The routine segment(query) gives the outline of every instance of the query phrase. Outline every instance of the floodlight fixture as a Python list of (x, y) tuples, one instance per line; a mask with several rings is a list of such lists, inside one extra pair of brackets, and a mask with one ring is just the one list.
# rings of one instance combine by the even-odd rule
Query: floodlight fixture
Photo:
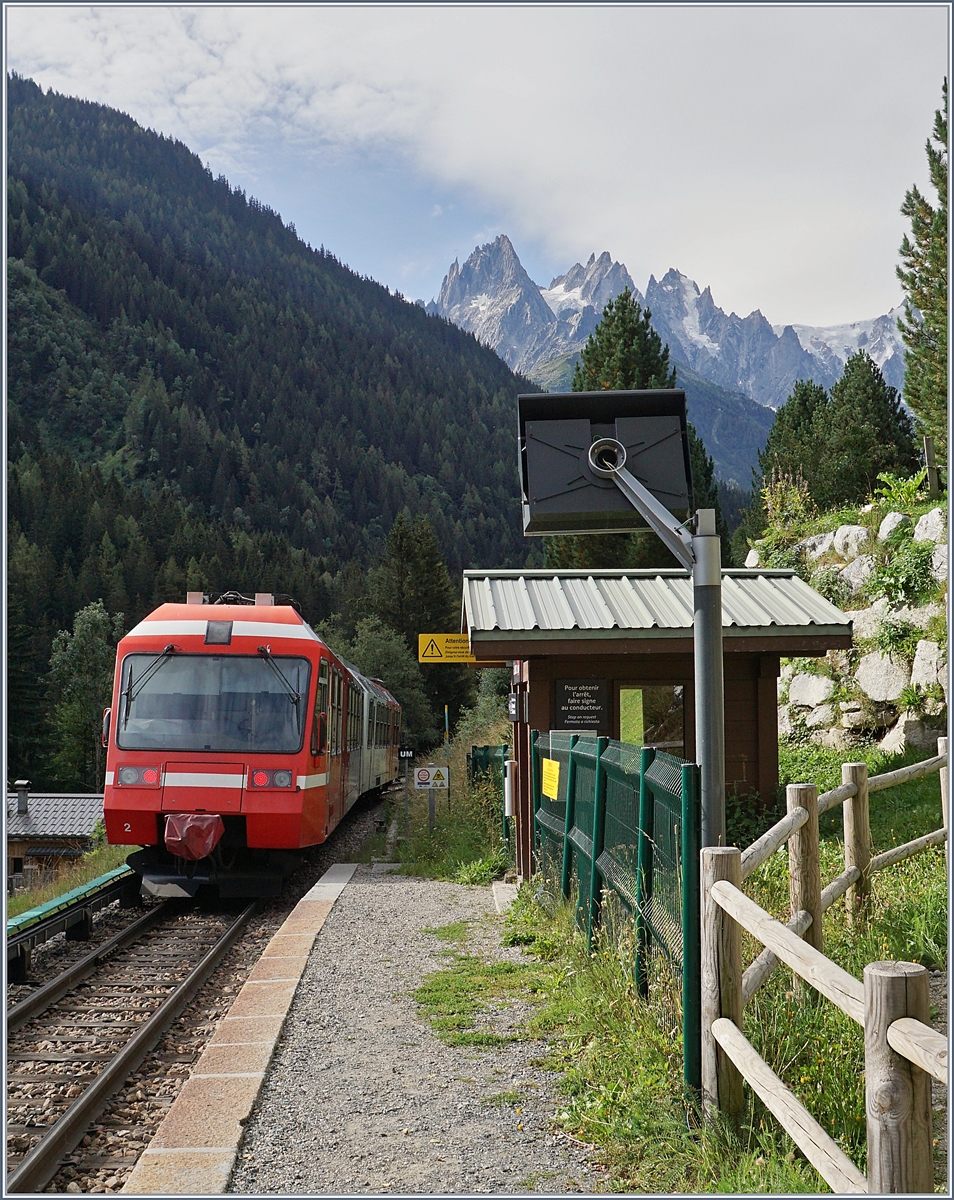
[[(694, 510), (684, 391), (674, 389), (522, 395), (518, 397), (518, 440), (524, 535), (589, 534), (652, 530), (692, 575), (696, 728), (696, 753), (701, 767), (702, 846), (725, 844), (724, 679), (722, 637), (721, 553), (713, 509)], [(693, 532), (686, 528), (694, 515)]]
[(520, 467), (524, 531), (527, 536), (645, 531), (655, 527), (617, 486), (623, 470), (637, 480), (666, 512), (685, 522), (693, 508), (685, 393), (674, 388), (652, 390), (523, 395), (518, 397)]

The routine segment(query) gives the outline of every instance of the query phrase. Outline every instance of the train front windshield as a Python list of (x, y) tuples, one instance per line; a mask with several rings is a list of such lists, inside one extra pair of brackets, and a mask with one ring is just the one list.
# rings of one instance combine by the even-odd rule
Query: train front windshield
[(134, 750), (209, 751), (284, 753), (299, 752), (303, 743), (310, 665), (305, 658), (232, 655), (228, 656), (177, 654), (130, 654), (124, 659), (120, 695), (114, 719), (120, 748)]

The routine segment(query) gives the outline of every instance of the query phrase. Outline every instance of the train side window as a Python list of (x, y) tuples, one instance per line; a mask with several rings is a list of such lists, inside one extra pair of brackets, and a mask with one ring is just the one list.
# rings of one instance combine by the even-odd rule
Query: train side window
[(316, 756), (326, 753), (327, 747), (327, 738), (329, 703), (329, 666), (327, 658), (320, 661), (318, 695), (312, 733), (312, 753)]
[(343, 705), (342, 701), (343, 681), (341, 674), (336, 670), (334, 674), (334, 699), (333, 728), (334, 754), (340, 754), (342, 747), (342, 727)]

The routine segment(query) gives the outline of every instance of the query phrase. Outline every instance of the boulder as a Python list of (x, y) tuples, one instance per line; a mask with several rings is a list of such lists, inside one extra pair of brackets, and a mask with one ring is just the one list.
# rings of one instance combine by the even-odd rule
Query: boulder
[(793, 549), (801, 551), (811, 560), (816, 560), (820, 558), (832, 548), (834, 537), (833, 533), (829, 532), (811, 536), (795, 544)]
[(835, 722), (835, 710), (833, 706), (829, 704), (824, 704), (810, 710), (805, 717), (805, 725), (809, 728), (813, 729), (820, 728), (830, 728)]
[(921, 629), (926, 629), (932, 618), (942, 613), (942, 607), (938, 604), (930, 603), (924, 606), (914, 607), (902, 607), (893, 611), (891, 615), (896, 619), (910, 623)]
[(867, 717), (859, 706), (858, 710), (843, 711), (840, 723), (843, 728), (850, 729), (860, 729), (865, 728), (868, 723)]
[(849, 732), (836, 726), (815, 735), (813, 739), (819, 744), (837, 750), (845, 750), (855, 744), (855, 740)]
[(870, 531), (867, 527), (860, 525), (842, 525), (835, 532), (833, 538), (833, 548), (841, 558), (849, 561), (855, 559), (866, 547), (870, 539)]
[(899, 663), (877, 650), (864, 656), (860, 661), (854, 677), (862, 691), (872, 700), (893, 702), (899, 698), (902, 690), (910, 681), (910, 672), (903, 663)]
[(791, 710), (789, 705), (780, 705), (778, 708), (778, 736), (781, 738), (787, 738), (791, 736), (793, 729), (791, 715)]
[(848, 583), (853, 594), (860, 592), (868, 578), (872, 575), (875, 569), (875, 560), (873, 555), (862, 555), (855, 558), (839, 572), (839, 576)]
[(938, 643), (927, 639), (918, 641), (911, 674), (911, 684), (926, 688), (937, 684), (946, 672), (946, 668), (942, 663), (941, 652)]
[(939, 544), (947, 542), (947, 532), (945, 514), (942, 508), (936, 507), (921, 517), (915, 525), (913, 537), (915, 541), (931, 541)]
[(934, 577), (938, 582), (942, 582), (946, 579), (948, 571), (948, 546), (945, 544), (938, 544), (935, 548), (932, 557), (931, 570)]
[(879, 748), (888, 753), (898, 753), (910, 748), (929, 749), (937, 753), (937, 738), (945, 731), (927, 725), (912, 713), (904, 712), (900, 716), (896, 724), (879, 743)]
[(852, 621), (854, 638), (871, 639), (875, 637), (882, 618), (887, 613), (889, 606), (888, 601), (883, 598), (878, 600), (866, 609), (846, 611), (844, 615)]
[(759, 551), (753, 548), (749, 550), (744, 563), (745, 568), (750, 569), (758, 567), (760, 563), (760, 558)]
[(792, 678), (789, 688), (789, 703), (793, 705), (801, 705), (813, 708), (826, 702), (834, 691), (834, 682), (826, 676), (806, 674), (798, 674)]
[(877, 537), (879, 541), (885, 541), (898, 529), (903, 526), (911, 524), (911, 518), (905, 514), (892, 511), (887, 514), (880, 524)]

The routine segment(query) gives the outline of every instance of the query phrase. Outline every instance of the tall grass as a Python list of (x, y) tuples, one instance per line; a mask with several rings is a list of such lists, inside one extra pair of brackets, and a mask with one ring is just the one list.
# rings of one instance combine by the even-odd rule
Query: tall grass
[[(467, 772), (466, 759), (472, 745), (512, 745), (512, 724), (500, 714), (500, 705), (489, 703), (467, 714), (450, 745), (450, 791), (435, 790), (435, 827), (432, 834), (428, 827), (428, 792), (409, 788), (409, 829), (404, 835), (404, 794), (398, 794), (394, 805), (401, 833), (398, 844), (398, 855), (406, 873), (475, 884), (486, 883), (503, 873), (512, 860), (511, 844), (503, 835), (502, 785), (499, 772), (472, 783)], [(442, 765), (447, 761), (441, 747), (426, 760)]]
[(74, 863), (60, 872), (55, 879), (38, 888), (19, 891), (7, 900), (7, 917), (12, 918), (50, 901), (124, 864), (127, 856), (133, 848), (126, 846), (103, 846), (83, 856)]
[[(746, 1112), (737, 1129), (701, 1125), (682, 1095), (682, 1055), (678, 1022), (673, 1023), (665, 987), (644, 1003), (633, 989), (631, 944), (624, 938), (599, 944), (591, 958), (575, 929), (571, 905), (547, 913), (525, 886), (511, 916), (508, 937), (555, 966), (557, 982), (532, 1021), (532, 1028), (551, 1037), (550, 1064), (562, 1070), (566, 1101), (558, 1117), (569, 1133), (598, 1146), (619, 1190), (666, 1192), (802, 1193), (828, 1190), (775, 1120), (747, 1088)], [(866, 1170), (863, 1032), (859, 1026), (780, 967), (744, 1010), (743, 1030), (751, 1042), (861, 1170)], [(883, 959), (914, 961), (935, 969), (947, 965), (947, 874), (943, 847), (931, 849), (874, 877), (867, 921), (859, 927), (848, 926), (844, 900), (825, 913), (823, 930), (825, 954), (859, 979), (867, 962)], [(871, 827), (876, 852), (941, 826), (939, 784), (937, 774), (870, 796)], [(824, 791), (840, 783), (843, 754), (808, 745), (784, 749), (782, 760), (783, 782), (814, 782)], [(787, 851), (783, 848), (746, 882), (745, 892), (780, 919), (788, 917)], [(840, 809), (823, 816), (820, 847), (823, 884), (844, 868)], [(872, 748), (861, 752), (874, 775), (926, 756), (887, 757)], [(761, 948), (746, 934), (744, 957), (749, 962)], [(945, 1181), (941, 1158), (936, 1162), (938, 1185)]]

